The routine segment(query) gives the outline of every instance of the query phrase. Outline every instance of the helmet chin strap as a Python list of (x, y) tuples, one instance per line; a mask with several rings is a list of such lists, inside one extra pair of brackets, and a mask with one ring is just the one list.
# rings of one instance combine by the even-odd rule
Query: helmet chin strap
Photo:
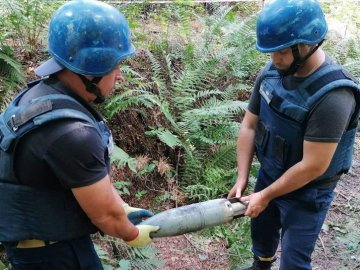
[(103, 78), (101, 77), (95, 77), (91, 80), (87, 79), (84, 75), (80, 74), (77, 74), (85, 85), (87, 91), (97, 96), (97, 98), (93, 101), (97, 104), (101, 103), (105, 101), (105, 97), (102, 95), (100, 90), (97, 85), (100, 81)]
[(281, 70), (277, 69), (277, 70), (282, 77), (287, 77), (285, 76), (293, 75), (299, 68), (303, 66), (303, 65), (310, 56), (321, 46), (324, 41), (323, 39), (322, 41), (315, 46), (306, 56), (302, 58), (300, 57), (300, 53), (298, 48), (298, 44), (291, 46), (292, 52), (294, 59), (292, 63), (288, 69), (286, 70)]

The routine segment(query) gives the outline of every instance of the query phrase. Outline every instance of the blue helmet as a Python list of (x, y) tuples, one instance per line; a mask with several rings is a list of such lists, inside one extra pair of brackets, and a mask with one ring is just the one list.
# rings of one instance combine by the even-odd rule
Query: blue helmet
[(257, 37), (256, 48), (262, 53), (278, 51), (296, 44), (302, 43), (309, 45), (314, 45), (319, 43), (324, 39), (327, 32), (327, 24), (322, 10), (318, 1), (314, 0), (270, 0), (264, 7), (258, 16), (256, 29)]
[[(115, 8), (103, 2), (92, 0), (74, 0), (63, 5), (55, 12), (50, 21), (48, 43), (49, 41), (49, 51), (53, 58), (50, 63), (46, 63), (39, 67), (36, 73), (41, 76), (48, 75), (57, 71), (64, 67), (78, 74), (100, 77), (112, 71), (119, 62), (135, 53), (135, 49), (131, 43), (129, 26), (124, 16)], [(60, 64), (58, 68), (54, 67), (54, 64)]]

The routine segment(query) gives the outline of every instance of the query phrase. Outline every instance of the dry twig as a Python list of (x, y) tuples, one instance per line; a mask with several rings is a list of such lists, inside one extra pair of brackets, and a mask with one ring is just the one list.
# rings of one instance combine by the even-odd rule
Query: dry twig
[(321, 243), (322, 247), (324, 251), (325, 256), (327, 257), (327, 250), (322, 239), (321, 235), (319, 235), (319, 239)]

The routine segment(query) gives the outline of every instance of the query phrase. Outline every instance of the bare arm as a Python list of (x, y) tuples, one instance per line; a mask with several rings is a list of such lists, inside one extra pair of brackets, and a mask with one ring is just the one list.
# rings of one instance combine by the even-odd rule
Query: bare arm
[(110, 181), (109, 175), (99, 181), (91, 185), (72, 189), (73, 194), (80, 205), (92, 222), (95, 225), (106, 234), (116, 237), (118, 237), (126, 241), (134, 240), (139, 233), (138, 229), (129, 221), (125, 212), (122, 206), (124, 202), (117, 193)]
[(254, 151), (254, 144), (255, 132), (258, 120), (258, 116), (254, 114), (249, 111), (247, 111), (241, 124), (241, 129), (240, 127), (239, 134), (237, 144), (237, 153), (238, 169), (238, 173), (237, 182), (229, 192), (228, 197), (237, 197), (239, 198), (246, 187), (248, 183), (249, 172), (251, 164), (253, 159)]
[(329, 166), (338, 144), (334, 143), (314, 142), (304, 141), (303, 152), (303, 159), (288, 170), (278, 179), (272, 184), (263, 190), (261, 191), (242, 198), (243, 201), (250, 201), (247, 211), (245, 215), (252, 217), (258, 216), (266, 207), (271, 200), (278, 197), (296, 190), (304, 186), (324, 173)]

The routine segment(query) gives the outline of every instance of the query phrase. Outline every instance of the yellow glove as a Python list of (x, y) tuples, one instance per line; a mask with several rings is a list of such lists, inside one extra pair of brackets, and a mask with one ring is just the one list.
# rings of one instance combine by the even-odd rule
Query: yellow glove
[(133, 247), (143, 247), (147, 245), (152, 242), (152, 239), (150, 235), (151, 232), (155, 232), (161, 228), (159, 226), (143, 225), (137, 225), (136, 227), (138, 228), (139, 232), (138, 236), (133, 240), (129, 241), (126, 241), (127, 244)]
[(145, 219), (150, 217), (154, 215), (153, 213), (145, 209), (137, 208), (129, 206), (126, 202), (125, 204), (122, 205), (127, 215), (129, 220), (135, 225), (139, 224), (141, 222)]

